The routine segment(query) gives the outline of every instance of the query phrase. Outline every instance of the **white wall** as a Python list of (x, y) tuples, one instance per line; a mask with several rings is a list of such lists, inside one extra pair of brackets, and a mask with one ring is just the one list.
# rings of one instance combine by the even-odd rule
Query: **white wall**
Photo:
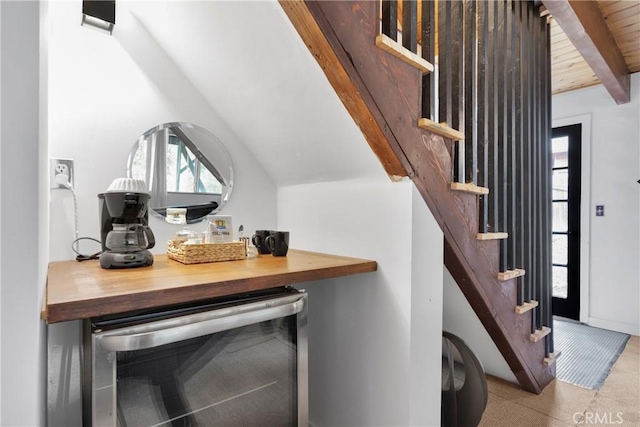
[[(2, 313), (2, 245), (2, 213), (1, 204), (3, 200), (2, 197), (2, 162), (0, 161), (0, 332), (2, 323), (1, 319)], [(2, 340), (0, 337), (0, 421), (2, 418)], [(2, 113), (2, 102), (0, 102), (0, 159), (2, 158), (2, 132), (4, 119)], [(2, 65), (3, 61), (1, 51), (0, 52), (0, 101), (2, 98)], [(0, 50), (2, 45), (2, 7), (0, 7)]]
[[(581, 320), (595, 326), (640, 335), (640, 238), (640, 187), (636, 182), (640, 176), (640, 74), (632, 74), (631, 103), (617, 106), (601, 85), (553, 96), (553, 113), (554, 125), (581, 122), (580, 116), (589, 115), (591, 124), (589, 145), (591, 151), (583, 152), (583, 164), (590, 159), (590, 176), (581, 190), (590, 201), (588, 212), (590, 225), (587, 231), (583, 229), (581, 238), (589, 243), (587, 302), (586, 307), (581, 307)], [(595, 205), (605, 205), (605, 217), (595, 217)]]
[(457, 284), (447, 269), (443, 267), (444, 274), (443, 299), (444, 303), (443, 324), (443, 329), (456, 335), (464, 340), (481, 362), (486, 373), (518, 384), (518, 381), (500, 352)]
[[(246, 230), (274, 227), (276, 222), (276, 187), (262, 166), (179, 68), (123, 4), (117, 8), (117, 23), (112, 36), (79, 25), (79, 2), (54, 2), (50, 4), (49, 63), (49, 152), (52, 157), (74, 158), (75, 162), (75, 186), (78, 198), (80, 236), (99, 237), (97, 193), (104, 192), (114, 178), (126, 176), (127, 158), (134, 143), (142, 133), (160, 123), (182, 121), (198, 124), (215, 134), (227, 147), (234, 165), (236, 178), (230, 201), (221, 212), (234, 216), (234, 225), (244, 225)], [(71, 259), (74, 255), (69, 248), (73, 237), (73, 204), (69, 190), (53, 190), (51, 201), (51, 260)], [(166, 240), (179, 229), (152, 217), (149, 223), (156, 236), (157, 247), (152, 252), (161, 253), (166, 251)], [(91, 252), (96, 247), (85, 246), (84, 252)], [(204, 230), (204, 223), (191, 228)]]
[[(46, 299), (46, 286), (49, 255), (50, 224), (49, 205), (50, 197), (48, 169), (49, 160), (48, 155), (49, 151), (48, 128), (48, 94), (49, 90), (48, 73), (49, 41), (48, 37), (49, 29), (49, 2), (40, 2), (40, 32), (39, 36), (40, 50), (40, 61), (39, 74), (40, 84), (39, 93), (40, 97), (39, 108), (39, 137), (40, 141), (39, 150), (39, 213), (38, 254), (39, 259), (38, 284), (38, 307), (41, 307)], [(41, 345), (38, 349), (37, 354), (39, 361), (40, 370), (38, 370), (36, 400), (39, 404), (39, 411), (36, 415), (40, 420), (40, 425), (44, 425), (46, 398), (46, 389), (45, 385), (47, 369), (47, 356), (46, 347), (48, 336), (48, 330), (45, 322), (40, 320), (39, 324), (41, 340)]]
[[(3, 284), (2, 275), (2, 212), (1, 205), (3, 201), (2, 196), (2, 150), (2, 131), (4, 118), (2, 114), (2, 93), (3, 89), (2, 80), (3, 70), (2, 68), (3, 58), (0, 50), (0, 332), (2, 327), (2, 282)], [(0, 337), (0, 422), (2, 418), (2, 377), (3, 379), (2, 370), (2, 340)], [(0, 49), (2, 45), (2, 8), (0, 5)]]
[(43, 295), (44, 280), (42, 274), (46, 259), (39, 259), (44, 252), (38, 245), (42, 236), (42, 211), (46, 206), (46, 193), (41, 199), (39, 192), (41, 174), (39, 157), (42, 150), (40, 135), (41, 119), (39, 115), (40, 75), (40, 6), (39, 2), (0, 2), (0, 55), (1, 95), (0, 136), (2, 155), (0, 159), (0, 188), (2, 213), (0, 225), (2, 232), (0, 243), (1, 285), (0, 295), (1, 359), (0, 381), (1, 397), (0, 403), (1, 413), (0, 425), (23, 426), (43, 425), (44, 379), (43, 375), (44, 331), (39, 316)]
[(444, 235), (417, 189), (413, 185), (412, 198), (412, 209), (411, 318), (410, 391), (410, 426), (440, 426), (441, 376), (441, 347), (439, 344), (441, 335), (443, 318), (443, 282), (442, 267), (444, 260)]
[[(441, 358), (440, 360), (442, 261), (442, 233), (420, 196), (414, 196), (413, 184), (408, 181), (392, 184), (380, 169), (380, 176), (351, 180), (283, 187), (278, 190), (278, 229), (291, 231), (291, 247), (377, 260), (378, 272), (303, 285), (310, 293), (309, 319), (310, 421), (315, 425), (439, 425)], [(412, 268), (413, 263), (422, 263), (421, 268)]]

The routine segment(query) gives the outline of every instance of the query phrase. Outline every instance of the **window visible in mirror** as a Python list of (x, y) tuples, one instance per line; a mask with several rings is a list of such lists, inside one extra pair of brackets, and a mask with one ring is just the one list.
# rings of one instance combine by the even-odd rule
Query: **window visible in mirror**
[[(170, 133), (167, 150), (167, 191), (172, 192), (180, 192), (210, 194), (221, 194), (222, 186), (220, 182), (216, 180), (212, 173), (201, 163), (191, 151), (177, 136)], [(193, 178), (197, 176), (197, 181)]]
[(142, 180), (146, 182), (147, 177), (145, 171), (146, 166), (145, 164), (145, 160), (147, 157), (147, 146), (146, 142), (141, 144), (136, 144), (135, 150), (132, 154), (130, 162), (129, 173), (131, 174), (131, 178)]
[[(221, 195), (222, 191), (222, 184), (214, 176), (196, 157), (192, 152), (177, 136), (170, 133), (168, 136), (166, 170), (166, 190), (169, 192), (175, 192), (209, 194)], [(141, 144), (139, 149), (135, 152), (132, 165), (132, 170), (133, 178), (144, 180), (146, 179), (145, 175), (144, 160), (147, 155), (147, 144)], [(200, 177), (196, 182), (194, 175)]]
[(205, 219), (207, 215), (218, 212), (228, 200), (233, 186), (233, 169), (230, 157), (221, 141), (205, 129), (192, 124), (173, 122), (159, 125), (143, 134), (134, 145), (128, 160), (128, 177), (145, 180), (151, 196), (150, 205), (150, 213), (163, 218), (168, 208), (187, 208), (187, 223), (194, 223)]

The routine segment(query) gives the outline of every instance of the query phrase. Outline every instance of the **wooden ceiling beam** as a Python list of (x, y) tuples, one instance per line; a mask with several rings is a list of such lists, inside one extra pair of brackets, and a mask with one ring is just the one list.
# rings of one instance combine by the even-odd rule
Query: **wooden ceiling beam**
[(543, 0), (544, 4), (563, 31), (575, 46), (617, 104), (624, 104), (630, 102), (630, 80), (628, 68), (622, 55), (596, 1), (562, 0)]

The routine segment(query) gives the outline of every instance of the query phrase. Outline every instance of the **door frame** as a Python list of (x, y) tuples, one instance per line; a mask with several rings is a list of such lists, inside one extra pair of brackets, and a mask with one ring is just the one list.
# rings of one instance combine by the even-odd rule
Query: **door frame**
[(552, 120), (552, 128), (581, 124), (581, 192), (580, 221), (581, 232), (580, 249), (580, 302), (579, 321), (585, 323), (589, 323), (590, 279), (590, 250), (591, 230), (590, 226), (591, 204), (590, 196), (591, 192), (591, 129), (592, 114), (585, 114)]

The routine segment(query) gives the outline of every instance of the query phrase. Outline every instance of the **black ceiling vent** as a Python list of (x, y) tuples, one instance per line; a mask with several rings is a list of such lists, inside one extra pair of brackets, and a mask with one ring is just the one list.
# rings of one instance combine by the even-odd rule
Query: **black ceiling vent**
[(110, 33), (111, 35), (115, 24), (115, 1), (95, 0), (94, 1), (84, 0), (82, 12), (83, 13), (81, 25), (87, 25)]

